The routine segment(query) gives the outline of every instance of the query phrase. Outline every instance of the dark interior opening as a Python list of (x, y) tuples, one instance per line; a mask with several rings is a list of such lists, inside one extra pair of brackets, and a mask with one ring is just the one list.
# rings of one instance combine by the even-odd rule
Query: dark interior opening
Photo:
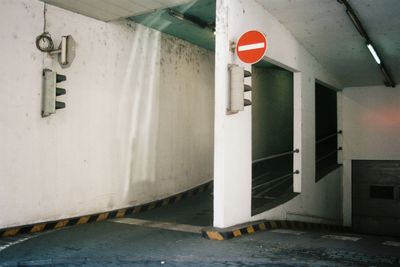
[(370, 188), (370, 198), (383, 199), (389, 199), (393, 200), (395, 198), (394, 193), (394, 187), (392, 186), (385, 186), (371, 185)]
[(315, 83), (315, 135), (316, 139), (315, 154), (316, 175), (315, 180), (317, 182), (340, 165), (337, 162), (337, 153), (339, 149), (337, 139), (337, 135), (341, 133), (337, 127), (337, 92), (319, 83)]
[(298, 194), (293, 193), (293, 154), (288, 152), (294, 151), (293, 144), (293, 73), (270, 63), (263, 61), (252, 67), (252, 70), (252, 154), (253, 159), (252, 172), (252, 213), (253, 215), (275, 207), (287, 201)]

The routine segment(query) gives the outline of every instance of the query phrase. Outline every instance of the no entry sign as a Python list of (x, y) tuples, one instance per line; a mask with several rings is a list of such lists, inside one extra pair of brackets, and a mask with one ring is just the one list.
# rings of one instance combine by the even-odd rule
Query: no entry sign
[(237, 43), (236, 48), (236, 53), (241, 61), (248, 64), (254, 64), (261, 60), (266, 52), (267, 48), (267, 40), (264, 34), (258, 31), (253, 30), (245, 33), (240, 37)]

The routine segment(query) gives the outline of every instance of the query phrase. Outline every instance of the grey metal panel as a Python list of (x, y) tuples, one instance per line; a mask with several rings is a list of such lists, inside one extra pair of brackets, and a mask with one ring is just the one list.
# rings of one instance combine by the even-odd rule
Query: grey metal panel
[[(362, 232), (389, 235), (396, 236), (400, 236), (400, 196), (399, 192), (400, 188), (400, 161), (394, 161), (384, 160), (380, 161), (364, 160), (352, 161), (353, 199), (353, 227), (357, 230)], [(394, 188), (394, 199), (372, 198), (370, 194), (371, 186), (390, 186)]]
[(146, 13), (158, 9), (162, 9), (190, 2), (190, 0), (40, 0), (42, 1), (55, 6), (84, 15), (104, 21), (111, 21)]

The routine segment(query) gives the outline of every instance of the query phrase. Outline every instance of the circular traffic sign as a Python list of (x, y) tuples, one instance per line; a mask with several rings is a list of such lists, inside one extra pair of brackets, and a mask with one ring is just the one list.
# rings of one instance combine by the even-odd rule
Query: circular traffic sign
[(237, 43), (236, 48), (236, 53), (240, 60), (244, 63), (250, 64), (254, 64), (261, 60), (264, 56), (267, 50), (267, 40), (264, 34), (256, 30), (252, 30), (242, 34)]

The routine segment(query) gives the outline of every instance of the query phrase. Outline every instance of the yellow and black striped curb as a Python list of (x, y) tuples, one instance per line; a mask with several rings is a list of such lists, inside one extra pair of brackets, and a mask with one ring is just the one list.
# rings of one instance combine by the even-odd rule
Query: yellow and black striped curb
[(339, 231), (343, 231), (350, 230), (350, 228), (339, 225), (335, 225), (315, 223), (304, 222), (296, 221), (290, 221), (277, 220), (273, 221), (261, 221), (244, 224), (227, 228), (206, 228), (202, 229), (202, 237), (212, 240), (225, 240), (261, 231), (265, 231), (275, 229), (285, 229), (308, 230), (318, 230)]
[(199, 193), (203, 192), (212, 188), (213, 182), (211, 181), (186, 191), (167, 198), (136, 206), (129, 207), (105, 212), (58, 220), (38, 223), (14, 227), (10, 228), (0, 229), (0, 237), (8, 237), (23, 234), (31, 234), (49, 230), (58, 229), (71, 226), (107, 220), (108, 219), (121, 218), (129, 215), (154, 209), (160, 207), (175, 203), (181, 200), (195, 195)]

